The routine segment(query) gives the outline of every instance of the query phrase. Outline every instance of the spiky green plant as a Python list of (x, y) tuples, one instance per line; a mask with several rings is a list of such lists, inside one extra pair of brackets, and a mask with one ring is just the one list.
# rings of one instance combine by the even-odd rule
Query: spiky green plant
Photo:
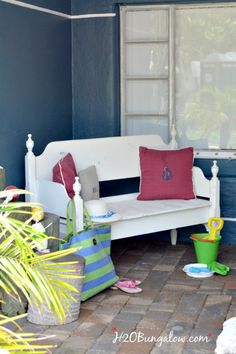
[(0, 314), (0, 354), (13, 354), (11, 353), (24, 354), (43, 354), (50, 353), (50, 350), (55, 346), (48, 344), (43, 344), (43, 340), (49, 340), (55, 335), (42, 336), (32, 333), (14, 332), (4, 326), (9, 323), (14, 324), (17, 329), (21, 330), (20, 326), (18, 325), (16, 321), (26, 316), (24, 313), (23, 315), (17, 316), (13, 318), (9, 318)]
[[(39, 308), (44, 302), (48, 307), (59, 319), (62, 323), (69, 309), (69, 303), (75, 300), (71, 292), (77, 292), (78, 290), (64, 280), (67, 271), (66, 278), (78, 278), (73, 267), (69, 267), (76, 262), (70, 262), (60, 261), (54, 262), (54, 260), (70, 254), (74, 253), (76, 249), (64, 250), (41, 255), (36, 253), (35, 249), (40, 240), (51, 238), (44, 233), (37, 231), (31, 226), (32, 216), (31, 208), (34, 204), (23, 202), (12, 202), (0, 205), (0, 289), (10, 295), (20, 299), (22, 293), (30, 303), (33, 298)], [(46, 353), (49, 346), (38, 345), (38, 338), (30, 334), (23, 334), (13, 333), (3, 327), (9, 319), (1, 315), (0, 320), (0, 348), (15, 353)], [(22, 190), (4, 191), (0, 192), (0, 198), (5, 198), (14, 193), (21, 194), (28, 193)], [(16, 216), (22, 214), (28, 215), (25, 221), (18, 220)]]

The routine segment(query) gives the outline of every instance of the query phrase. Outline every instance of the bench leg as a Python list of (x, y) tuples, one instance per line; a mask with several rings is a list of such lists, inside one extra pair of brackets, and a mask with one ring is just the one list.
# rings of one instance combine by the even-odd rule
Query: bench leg
[(170, 232), (171, 239), (171, 243), (172, 245), (176, 245), (177, 241), (177, 229), (172, 229)]

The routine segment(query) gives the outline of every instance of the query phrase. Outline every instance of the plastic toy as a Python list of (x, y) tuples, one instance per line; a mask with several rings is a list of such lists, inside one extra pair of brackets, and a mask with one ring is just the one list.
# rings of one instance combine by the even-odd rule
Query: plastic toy
[[(209, 233), (204, 235), (202, 234), (193, 234), (191, 235), (191, 239), (196, 240), (203, 242), (216, 242), (218, 233), (223, 227), (224, 223), (224, 221), (222, 218), (218, 217), (213, 217), (209, 219), (208, 222)], [(218, 224), (216, 227), (215, 224), (218, 223)]]
[[(213, 243), (216, 239), (216, 236), (221, 229), (222, 229), (224, 224), (224, 220), (222, 218), (218, 217), (213, 217), (215, 218), (210, 218), (208, 222), (209, 233), (208, 240), (212, 241)], [(217, 223), (219, 224), (216, 226), (214, 226), (216, 222)]]

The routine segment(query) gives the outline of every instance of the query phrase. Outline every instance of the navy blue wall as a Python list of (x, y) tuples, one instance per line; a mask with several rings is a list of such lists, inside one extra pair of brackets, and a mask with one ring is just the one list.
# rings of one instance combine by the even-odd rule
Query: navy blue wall
[[(119, 88), (119, 4), (144, 4), (173, 3), (173, 1), (127, 0), (125, 2), (120, 0), (94, 0), (84, 1), (72, 0), (72, 14), (87, 13), (115, 12), (117, 16), (112, 18), (84, 19), (78, 22), (73, 22), (72, 28), (73, 60), (73, 134), (74, 138), (120, 135), (119, 116), (119, 107), (120, 103)], [(222, 216), (230, 218), (236, 218), (236, 160), (218, 160), (220, 171), (219, 175), (221, 183), (221, 204)], [(227, 221), (222, 232), (224, 242), (236, 243), (236, 233), (235, 222)], [(210, 160), (196, 160), (195, 164), (201, 167), (206, 175), (210, 178), (212, 161)], [(204, 228), (201, 226), (198, 228), (186, 228), (180, 231), (180, 239), (187, 240), (192, 232), (203, 232)], [(206, 2), (204, 1), (187, 1), (190, 2)], [(175, 1), (175, 3), (180, 3), (183, 1)]]
[(72, 13), (71, 12), (71, 1), (69, 0), (28, 0), (23, 0), (24, 3), (28, 3), (33, 5), (45, 8), (56, 11), (68, 14)]
[(98, 18), (94, 19), (85, 19), (72, 22), (72, 35), (73, 57), (72, 61), (73, 99), (73, 138), (112, 136), (120, 134), (119, 95), (119, 61), (118, 42), (116, 38), (118, 32), (117, 19), (111, 18)]
[(20, 187), (24, 187), (24, 155), (26, 151), (25, 142), (28, 133), (32, 133), (35, 140), (35, 154), (41, 153), (48, 142), (52, 140), (68, 139), (72, 137), (71, 115), (72, 110), (71, 79), (71, 21), (55, 16), (0, 2), (0, 46), (1, 50), (0, 61), (0, 147), (1, 155), (0, 164), (7, 169), (7, 184), (15, 184)]

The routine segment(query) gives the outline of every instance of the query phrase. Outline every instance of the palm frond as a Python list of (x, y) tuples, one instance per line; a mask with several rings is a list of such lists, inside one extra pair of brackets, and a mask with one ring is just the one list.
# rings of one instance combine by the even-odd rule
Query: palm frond
[[(42, 255), (38, 255), (35, 251), (37, 244), (42, 240), (54, 238), (53, 236), (48, 236), (44, 233), (36, 230), (31, 226), (32, 216), (31, 207), (40, 205), (38, 203), (13, 202), (9, 203), (0, 203), (0, 288), (10, 296), (20, 299), (23, 293), (29, 303), (34, 302), (39, 309), (45, 305), (58, 317), (59, 321), (63, 322), (69, 310), (70, 301), (76, 301), (74, 296), (78, 291), (74, 286), (69, 283), (70, 279), (81, 278), (77, 274), (74, 265), (76, 262), (72, 261), (68, 262), (64, 261), (63, 257), (74, 253), (78, 248), (59, 251)], [(11, 353), (31, 353), (46, 354), (52, 346), (40, 343), (43, 338), (29, 333), (15, 333), (3, 327), (10, 319), (0, 315), (0, 348), (8, 350)], [(22, 190), (0, 191), (0, 198), (5, 198), (14, 194), (25, 194), (29, 192)], [(17, 215), (21, 216), (21, 214), (25, 214), (24, 221), (15, 218)], [(24, 316), (12, 317), (13, 322), (17, 319)]]
[(49, 335), (41, 337), (41, 335), (30, 333), (18, 332), (16, 333), (8, 329), (4, 326), (9, 323), (13, 323), (19, 330), (21, 330), (20, 326), (17, 324), (17, 320), (24, 318), (27, 315), (25, 314), (18, 316), (16, 316), (10, 319), (6, 316), (0, 315), (0, 348), (5, 350), (10, 353), (21, 354), (25, 353), (30, 354), (34, 353), (41, 354), (45, 354), (50, 352), (48, 351), (54, 347), (54, 346), (50, 344), (43, 344), (43, 341), (47, 341), (51, 339), (51, 338), (56, 336)]

